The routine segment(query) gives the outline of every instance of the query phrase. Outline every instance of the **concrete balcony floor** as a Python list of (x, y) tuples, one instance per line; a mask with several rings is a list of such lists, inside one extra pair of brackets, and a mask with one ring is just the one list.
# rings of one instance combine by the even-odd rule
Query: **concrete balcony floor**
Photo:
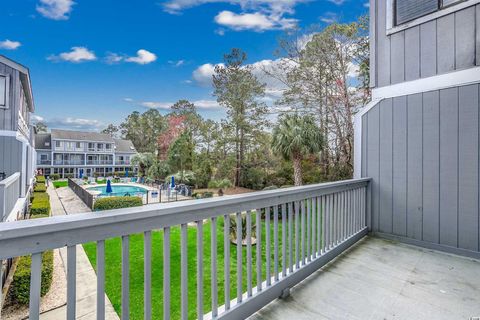
[(437, 319), (469, 319), (473, 317), (480, 317), (480, 261), (397, 243), (376, 238), (368, 237), (323, 268), (292, 289), (290, 296), (283, 300), (277, 299), (250, 318), (253, 319), (296, 319)]

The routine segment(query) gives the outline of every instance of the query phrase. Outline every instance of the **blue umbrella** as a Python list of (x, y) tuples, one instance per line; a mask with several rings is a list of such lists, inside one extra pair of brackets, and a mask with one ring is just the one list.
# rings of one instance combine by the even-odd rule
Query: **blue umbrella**
[(174, 188), (175, 186), (175, 179), (173, 175), (171, 178), (171, 187)]
[(127, 167), (125, 174), (125, 177), (129, 177), (129, 171)]
[(80, 169), (79, 176), (80, 179), (84, 178), (83, 177), (83, 169)]
[(111, 193), (113, 192), (111, 184), (111, 181), (109, 180), (107, 180), (106, 193), (110, 194)]

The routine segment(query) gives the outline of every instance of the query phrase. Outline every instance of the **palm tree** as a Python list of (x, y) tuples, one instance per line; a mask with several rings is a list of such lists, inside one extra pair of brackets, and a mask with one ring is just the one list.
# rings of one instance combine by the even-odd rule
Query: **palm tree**
[(139, 153), (133, 156), (131, 160), (132, 165), (140, 167), (139, 168), (139, 175), (141, 176), (145, 176), (147, 172), (147, 169), (154, 163), (155, 159), (155, 155), (152, 153), (145, 152), (147, 153)]
[(305, 156), (321, 151), (323, 147), (323, 139), (320, 128), (316, 124), (312, 116), (301, 116), (296, 114), (287, 114), (281, 117), (278, 123), (273, 130), (273, 136), (272, 147), (275, 152), (281, 155), (287, 160), (291, 160), (293, 164), (295, 186), (302, 186), (302, 161)]

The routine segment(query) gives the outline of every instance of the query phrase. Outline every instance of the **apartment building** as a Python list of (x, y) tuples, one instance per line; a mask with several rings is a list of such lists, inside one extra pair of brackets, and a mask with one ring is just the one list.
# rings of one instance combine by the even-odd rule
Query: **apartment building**
[(133, 155), (137, 153), (132, 142), (128, 140), (116, 139), (107, 134), (100, 133), (52, 129), (50, 133), (43, 133), (37, 134), (35, 140), (38, 147), (37, 168), (43, 171), (46, 176), (53, 174), (58, 174), (62, 177), (78, 177), (81, 175), (91, 177), (96, 175), (105, 176), (114, 175), (115, 172), (124, 172), (128, 170), (132, 175), (135, 169), (130, 162)]

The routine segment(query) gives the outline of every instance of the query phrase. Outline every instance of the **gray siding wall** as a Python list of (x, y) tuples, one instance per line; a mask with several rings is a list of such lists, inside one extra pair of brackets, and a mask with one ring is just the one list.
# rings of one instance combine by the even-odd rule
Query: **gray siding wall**
[(0, 172), (5, 172), (7, 177), (11, 175), (16, 172), (22, 173), (22, 143), (14, 137), (6, 136), (0, 136)]
[(384, 100), (364, 115), (362, 119), (362, 176), (373, 178), (372, 187), (372, 227), (374, 231), (476, 252), (480, 252), (479, 177), (479, 105), (480, 84), (466, 86), (388, 99)]
[(428, 22), (387, 36), (386, 23), (386, 0), (371, 0), (371, 16), (375, 20), (372, 24), (372, 47), (371, 57), (373, 61), (371, 71), (372, 86), (380, 87), (432, 76), (466, 68), (470, 68), (480, 64), (480, 33), (476, 31), (480, 24), (480, 5), (470, 7)]
[[(19, 71), (8, 66), (4, 64), (0, 63), (0, 74), (10, 75), (9, 92), (9, 106), (7, 109), (3, 108), (0, 108), (0, 130), (6, 130), (15, 131), (17, 130), (18, 122), (19, 105), (21, 84)], [(26, 118), (25, 121), (29, 121)]]

